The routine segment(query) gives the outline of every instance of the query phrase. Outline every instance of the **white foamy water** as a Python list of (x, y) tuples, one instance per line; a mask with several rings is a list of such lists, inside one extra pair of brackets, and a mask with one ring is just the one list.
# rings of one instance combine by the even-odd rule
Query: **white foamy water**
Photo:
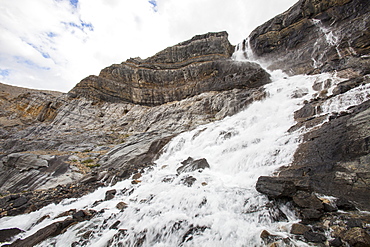
[[(292, 223), (298, 220), (284, 205), (279, 208), (287, 215), (288, 221), (275, 223), (271, 216), (275, 211), (268, 207), (269, 200), (254, 189), (259, 176), (270, 175), (279, 167), (290, 164), (293, 155), (299, 143), (300, 131), (290, 133), (286, 131), (294, 124), (293, 113), (303, 106), (303, 101), (311, 98), (314, 93), (311, 86), (318, 80), (326, 80), (331, 77), (334, 84), (340, 81), (329, 74), (310, 76), (303, 75), (288, 77), (276, 70), (272, 75), (273, 82), (265, 86), (267, 94), (266, 99), (254, 102), (238, 114), (179, 135), (170, 142), (154, 167), (146, 171), (140, 179), (141, 183), (133, 185), (130, 180), (123, 181), (113, 186), (102, 188), (82, 198), (66, 200), (57, 205), (50, 205), (38, 211), (25, 215), (0, 219), (1, 228), (17, 227), (26, 231), (17, 237), (25, 238), (53, 222), (59, 221), (66, 218), (54, 219), (58, 214), (73, 209), (92, 209), (100, 212), (90, 220), (69, 227), (67, 231), (58, 236), (46, 240), (38, 246), (115, 246), (264, 246), (259, 236), (264, 229), (273, 234), (289, 238), (289, 229)], [(354, 89), (341, 96), (333, 97), (328, 107), (323, 107), (325, 112), (338, 111), (349, 106), (345, 97), (352, 98), (356, 95), (362, 94), (352, 104), (357, 104), (369, 97), (369, 88)], [(196, 171), (177, 174), (177, 169), (189, 156), (195, 159), (206, 158), (211, 168), (202, 172)], [(104, 198), (105, 192), (114, 188), (118, 191), (114, 199), (97, 204), (93, 203)], [(121, 201), (129, 205), (124, 211), (117, 210), (116, 206)], [(183, 182), (191, 176), (195, 180), (192, 186), (188, 186)], [(40, 223), (35, 223), (45, 215), (51, 216)], [(303, 242), (292, 241), (298, 246), (306, 246)], [(119, 234), (119, 229), (125, 229), (125, 234)], [(87, 231), (91, 231), (89, 236), (82, 237)], [(110, 229), (115, 222), (118, 229)]]

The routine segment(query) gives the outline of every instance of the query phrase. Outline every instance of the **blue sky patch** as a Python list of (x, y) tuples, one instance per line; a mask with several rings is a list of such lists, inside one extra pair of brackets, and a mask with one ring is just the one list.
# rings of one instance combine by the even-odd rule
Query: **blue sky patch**
[(72, 6), (76, 8), (77, 8), (78, 2), (78, 0), (69, 0)]
[(38, 65), (32, 61), (19, 56), (16, 56), (15, 58), (17, 63), (27, 65), (27, 66), (32, 68), (34, 69), (45, 70), (49, 70), (52, 68), (47, 67), (43, 67)]
[(151, 1), (147, 1), (152, 5), (152, 9), (156, 12), (157, 12), (157, 4), (156, 0), (149, 0)]
[(67, 22), (61, 22), (72, 27), (75, 27), (81, 30), (81, 31), (85, 31), (86, 27), (89, 31), (94, 31), (94, 28), (92, 24), (91, 23), (87, 23), (81, 20), (80, 19), (80, 24), (77, 24), (73, 22), (65, 23)]
[(47, 35), (48, 37), (52, 38), (57, 36), (57, 34), (52, 32), (48, 32)]
[(26, 43), (32, 47), (37, 51), (45, 58), (50, 58), (50, 55), (47, 53), (42, 51), (42, 49), (31, 43), (28, 42)]
[(0, 76), (5, 77), (9, 76), (10, 72), (10, 70), (6, 69), (0, 69)]

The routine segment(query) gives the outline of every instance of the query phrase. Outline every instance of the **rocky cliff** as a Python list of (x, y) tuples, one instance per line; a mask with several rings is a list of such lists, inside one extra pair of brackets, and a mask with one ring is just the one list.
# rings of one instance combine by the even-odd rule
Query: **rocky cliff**
[[(102, 70), (99, 76), (89, 76), (76, 85), (68, 94), (30, 90), (11, 87), (1, 84), (0, 119), (0, 170), (0, 217), (30, 212), (54, 202), (58, 202), (65, 198), (79, 197), (101, 186), (140, 175), (144, 168), (150, 167), (168, 141), (180, 133), (239, 112), (252, 102), (266, 97), (263, 86), (270, 82), (269, 74), (256, 63), (234, 61), (230, 58), (234, 49), (227, 39), (227, 32), (198, 35), (189, 40), (168, 48), (147, 59), (132, 58), (120, 64), (112, 65)], [(292, 227), (291, 232), (299, 240), (323, 246), (369, 246), (369, 216), (357, 210), (369, 210), (370, 175), (369, 160), (370, 117), (369, 110), (369, 48), (370, 34), (368, 30), (370, 17), (370, 5), (367, 0), (300, 0), (288, 10), (255, 29), (237, 48), (246, 57), (264, 64), (270, 69), (281, 69), (292, 75), (331, 72), (341, 78), (337, 85), (332, 85), (331, 79), (316, 81), (312, 89), (318, 92), (312, 100), (304, 102), (301, 109), (293, 113), (296, 123), (289, 131), (301, 131), (302, 139), (291, 164), (278, 170), (274, 176), (259, 177), (256, 189), (270, 198), (272, 205), (286, 205), (296, 211), (302, 221)], [(346, 98), (347, 92), (363, 88), (362, 94), (354, 94), (362, 104), (353, 103), (350, 108), (330, 114), (322, 114), (323, 108), (329, 107), (334, 99), (358, 102), (352, 98)], [(261, 236), (267, 245), (276, 246), (277, 236), (264, 232)], [(327, 242), (323, 232), (331, 232), (332, 242)], [(131, 183), (140, 183), (134, 178)]]
[[(294, 159), (290, 165), (279, 169), (276, 176), (260, 177), (256, 185), (257, 190), (267, 195), (274, 201), (282, 201), (291, 203), (302, 220), (299, 224), (294, 225), (291, 232), (310, 242), (325, 244), (326, 237), (322, 238), (320, 231), (330, 231), (333, 239), (326, 245), (333, 246), (369, 246), (370, 239), (366, 225), (369, 221), (368, 215), (356, 213), (356, 209), (370, 210), (369, 187), (370, 170), (369, 165), (370, 150), (369, 145), (370, 108), (369, 94), (359, 95), (353, 94), (352, 99), (341, 95), (355, 88), (368, 88), (370, 67), (369, 60), (370, 35), (369, 31), (370, 5), (368, 1), (356, 0), (335, 0), (327, 1), (301, 0), (288, 10), (255, 29), (239, 46), (245, 56), (265, 64), (271, 69), (281, 69), (290, 74), (314, 74), (333, 71), (340, 77), (344, 78), (328, 96), (328, 91), (331, 86), (330, 80), (313, 85), (313, 89), (317, 91), (317, 97), (306, 103), (301, 109), (294, 113), (297, 124), (290, 131), (301, 129), (304, 133), (302, 141), (294, 155)], [(329, 107), (333, 99), (337, 98), (349, 104), (357, 97), (364, 97), (365, 102), (329, 116), (321, 114), (323, 108)], [(322, 198), (323, 195), (334, 196), (337, 201), (331, 202)], [(346, 211), (345, 213), (338, 213), (338, 209)], [(358, 224), (352, 225), (353, 220)]]
[(369, 73), (369, 65), (370, 33), (368, 28), (370, 7), (368, 0), (325, 0), (321, 1), (307, 0), (300, 0), (287, 11), (273, 18), (264, 24), (255, 29), (245, 41), (245, 46), (249, 46), (252, 50), (254, 58), (264, 62), (268, 65), (270, 69), (281, 69), (290, 74), (309, 74), (337, 70), (335, 71), (349, 70), (362, 75)]
[[(7, 196), (2, 198), (0, 204), (2, 215), (11, 215), (34, 210), (51, 202), (56, 202), (64, 198), (80, 196), (106, 183), (111, 183), (124, 179), (150, 165), (161, 149), (173, 136), (201, 125), (235, 114), (252, 102), (264, 97), (262, 85), (270, 82), (269, 74), (255, 63), (241, 63), (230, 59), (233, 48), (228, 41), (226, 31), (196, 36), (190, 40), (168, 48), (145, 60), (137, 58), (103, 69), (99, 76), (91, 76), (81, 81), (68, 94), (64, 94), (21, 89), (17, 94), (4, 93), (2, 100), (1, 156), (0, 193), (4, 195), (22, 192), (23, 203), (16, 207), (12, 206), (19, 196)], [(6, 91), (14, 91), (15, 88), (7, 86)]]
[(83, 97), (95, 100), (109, 102), (126, 102), (143, 105), (153, 106), (180, 100), (197, 95), (204, 92), (229, 90), (235, 88), (253, 88), (261, 86), (269, 80), (269, 76), (265, 71), (255, 64), (237, 63), (229, 59), (234, 49), (227, 39), (227, 32), (221, 32), (195, 36), (190, 40), (168, 48), (147, 59), (132, 58), (120, 64), (113, 65), (102, 70), (98, 76), (89, 76), (76, 85), (68, 94), (72, 97)]
[[(309, 128), (320, 124), (328, 118), (320, 116), (320, 108), (333, 97), (337, 97), (351, 89), (369, 83), (369, 56), (370, 34), (367, 28), (370, 20), (370, 6), (368, 1), (355, 0), (341, 1), (325, 1), (301, 0), (288, 10), (255, 29), (248, 38), (253, 53), (254, 59), (259, 59), (269, 64), (270, 68), (280, 68), (292, 74), (325, 72), (334, 70), (340, 76), (347, 79), (338, 85), (330, 97), (326, 96), (327, 90), (330, 86), (330, 82), (314, 86), (318, 93), (318, 98), (306, 103), (303, 108), (295, 113), (296, 119), (299, 123), (295, 126)], [(339, 113), (334, 117), (329, 118), (329, 122), (323, 125), (318, 129), (314, 128), (304, 136), (304, 141), (296, 152), (292, 167), (282, 169), (280, 176), (294, 178), (296, 183), (305, 183), (308, 190), (344, 197), (349, 200), (356, 201), (357, 205), (363, 209), (369, 210), (369, 195), (368, 178), (369, 174), (368, 163), (369, 148), (368, 143), (369, 133), (368, 102), (344, 113)], [(244, 40), (244, 49), (248, 48)]]

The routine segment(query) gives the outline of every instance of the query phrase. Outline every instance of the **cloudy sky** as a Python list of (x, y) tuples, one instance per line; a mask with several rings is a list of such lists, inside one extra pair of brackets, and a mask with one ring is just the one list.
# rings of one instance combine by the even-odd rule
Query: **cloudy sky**
[(100, 70), (114, 63), (120, 63), (131, 57), (137, 57), (146, 58), (167, 47), (189, 39), (194, 35), (225, 30), (229, 33), (229, 39), (232, 44), (237, 44), (247, 37), (254, 28), (276, 15), (283, 12), (293, 5), (298, 0), (155, 0), (0, 0), (0, 82), (25, 87), (41, 89), (56, 90), (66, 92), (73, 88), (80, 80), (91, 74), (99, 74)]

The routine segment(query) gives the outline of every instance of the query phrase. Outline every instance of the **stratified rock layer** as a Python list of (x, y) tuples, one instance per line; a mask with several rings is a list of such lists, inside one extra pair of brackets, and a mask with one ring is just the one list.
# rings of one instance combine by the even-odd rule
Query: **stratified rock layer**
[(337, 70), (337, 71), (350, 68), (360, 74), (365, 74), (369, 73), (370, 63), (369, 55), (370, 45), (370, 32), (368, 26), (370, 18), (370, 5), (368, 0), (300, 0), (295, 5), (285, 12), (277, 16), (255, 29), (244, 43), (244, 47), (249, 45), (253, 52), (254, 58), (267, 63), (270, 69), (281, 69), (291, 74), (305, 74)]
[(89, 76), (76, 85), (68, 94), (73, 97), (83, 97), (99, 101), (110, 102), (128, 102), (143, 105), (153, 106), (180, 100), (197, 95), (204, 92), (229, 90), (235, 88), (253, 88), (261, 86), (269, 82), (269, 76), (258, 64), (234, 62), (230, 59), (233, 49), (227, 38), (227, 32), (221, 32), (195, 36), (190, 40), (168, 48), (147, 59), (134, 58), (120, 64), (115, 64), (102, 70), (99, 76)]
[(151, 165), (162, 149), (172, 137), (184, 131), (190, 130), (198, 126), (235, 114), (252, 102), (266, 97), (262, 85), (270, 82), (269, 74), (255, 63), (231, 61), (230, 56), (233, 49), (228, 40), (226, 32), (197, 35), (192, 39), (168, 48), (145, 60), (137, 58), (128, 60), (120, 65), (113, 65), (103, 70), (99, 76), (91, 76), (81, 82), (68, 94), (22, 89), (1, 84), (2, 94), (0, 108), (0, 170), (0, 194), (9, 195), (0, 199), (0, 216), (13, 215), (33, 211), (52, 202), (58, 202), (64, 198), (77, 197), (89, 192), (100, 186), (125, 179)]

